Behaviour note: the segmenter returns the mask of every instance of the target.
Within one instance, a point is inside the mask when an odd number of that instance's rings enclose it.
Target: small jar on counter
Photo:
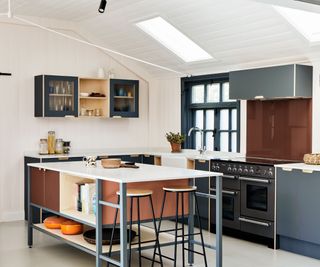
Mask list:
[[[57,139],[56,142],[55,150],[56,154],[63,154],[63,146],[64,144],[62,139]]]
[[[48,153],[48,143],[47,139],[40,139],[39,148],[39,154],[42,155],[47,155]]]
[[[48,141],[47,139],[48,147],[48,154],[55,154],[56,149],[55,148],[56,143],[55,138],[55,131],[49,131],[48,134]]]
[[[64,142],[63,151],[64,154],[69,154],[70,152],[71,146],[71,142],[69,141],[64,141],[63,144]]]

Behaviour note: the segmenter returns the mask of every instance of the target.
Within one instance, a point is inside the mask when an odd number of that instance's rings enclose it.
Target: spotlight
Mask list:
[[[101,0],[100,5],[98,10],[100,13],[104,13],[105,11],[106,6],[107,2],[106,0]]]

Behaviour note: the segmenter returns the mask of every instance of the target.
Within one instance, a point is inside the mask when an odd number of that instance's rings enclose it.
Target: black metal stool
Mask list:
[[[130,228],[128,240],[129,240],[129,267],[131,266],[131,258],[132,254],[131,251],[132,245],[131,238],[131,234],[133,222],[133,200],[136,199],[137,206],[138,222],[137,221],[138,229],[138,235],[137,233],[138,241],[139,263],[139,267],[142,267],[141,260],[143,258],[147,259],[152,261],[152,267],[156,259],[151,259],[141,255],[141,230],[140,225],[141,227],[140,212],[140,198],[147,197],[149,198],[150,205],[152,213],[152,218],[155,231],[156,240],[155,240],[155,250],[157,247],[160,259],[159,263],[163,266],[161,254],[159,238],[159,234],[157,228],[154,209],[153,205],[152,196],[153,192],[151,190],[139,189],[127,189],[127,195],[130,199]],[[112,232],[110,241],[109,254],[110,258],[112,254],[112,244],[114,236],[114,233],[117,221],[118,214],[118,210],[117,208],[114,220]],[[118,205],[120,201],[120,191],[117,192],[118,198]],[[109,267],[110,262],[106,265]],[[147,242],[152,242],[148,240]]]
[[[166,232],[175,231],[174,254],[174,258],[172,258],[162,255],[159,256],[174,261],[174,267],[176,267],[178,237],[182,237],[182,259],[183,267],[185,266],[185,252],[186,250],[203,256],[204,258],[205,266],[207,267],[207,261],[205,249],[203,236],[198,203],[196,192],[197,188],[196,186],[175,186],[171,187],[163,187],[164,192],[164,196],[161,211],[160,220],[158,228],[158,235],[162,232]],[[193,233],[191,236],[200,235],[201,239],[201,242],[203,253],[192,250],[185,248],[185,237],[191,238],[189,234],[185,234],[184,227],[184,221],[185,217],[184,212],[185,212],[184,205],[184,195],[185,193],[189,194],[189,197],[194,197],[195,201],[196,214],[199,225],[199,233]],[[161,231],[161,225],[166,199],[167,193],[176,193],[176,207],[175,224],[175,228],[167,230]],[[181,202],[182,216],[181,214],[182,222],[182,227],[178,229],[179,207],[179,196],[181,193]],[[178,235],[178,230],[182,230],[182,235]],[[157,253],[155,247],[154,254],[154,258]]]

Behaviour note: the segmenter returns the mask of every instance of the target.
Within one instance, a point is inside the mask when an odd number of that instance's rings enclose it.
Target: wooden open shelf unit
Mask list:
[[[110,105],[109,100],[110,91],[109,90],[109,79],[89,78],[81,78],[80,76],[79,81],[79,117],[94,118],[108,118],[109,116]],[[81,111],[82,107],[88,110],[94,110],[99,109],[101,116],[82,116]],[[104,97],[99,97],[81,96],[81,93],[89,93],[87,94],[95,93],[99,93],[105,95]]]
[[[34,227],[36,229],[49,234],[54,237],[67,241],[70,243],[75,244],[91,251],[94,252],[96,251],[96,246],[85,241],[82,234],[78,235],[63,235],[59,229],[48,229],[42,224],[35,224]],[[141,246],[146,248],[147,247],[154,247],[155,243],[155,234],[153,228],[151,228],[141,225],[141,240],[142,242]],[[167,233],[161,233],[159,236],[160,244],[164,244],[174,242],[174,235]],[[135,237],[132,242],[132,249],[138,248],[137,241],[138,243],[138,237]],[[120,245],[114,244],[112,247],[112,252],[116,252],[120,251]],[[109,253],[109,245],[102,245],[102,253]],[[137,225],[133,225],[132,228],[133,231],[138,232],[138,228]]]

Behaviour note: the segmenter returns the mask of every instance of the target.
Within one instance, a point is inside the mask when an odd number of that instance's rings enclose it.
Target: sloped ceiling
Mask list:
[[[97,9],[101,0],[49,0],[12,0],[13,13],[21,15],[74,21],[77,26],[77,31],[88,38],[97,41],[101,45],[138,58],[186,73],[199,74],[266,65],[308,61],[311,52],[317,51],[319,48],[311,48],[307,41],[273,9],[271,5],[257,1],[249,0],[174,0],[167,1],[159,0],[108,0],[107,9],[104,14],[98,14]],[[186,64],[179,58],[136,27],[134,23],[155,16],[161,16],[174,25],[214,57],[217,61],[210,61]],[[164,75],[168,73],[151,66],[143,66],[153,75]],[[7,11],[7,0],[0,0],[0,13]]]

